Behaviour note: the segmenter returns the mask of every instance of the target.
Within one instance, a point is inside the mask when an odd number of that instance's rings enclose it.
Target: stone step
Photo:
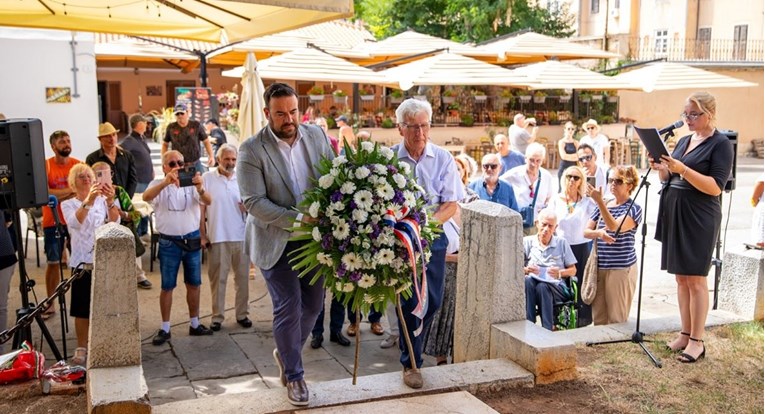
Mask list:
[[[422,411],[426,406],[429,413],[472,414],[483,414],[498,413],[496,411],[466,391],[461,391],[441,394],[428,395],[391,400],[353,404],[342,406],[309,409],[302,412],[313,414],[355,414],[398,413],[417,412]]]
[[[425,386],[420,390],[411,389],[403,384],[401,372],[388,373],[359,377],[355,387],[350,378],[318,383],[309,385],[310,403],[308,408],[318,408],[386,400],[397,400],[421,395],[460,390],[475,393],[485,391],[494,392],[509,388],[533,386],[534,376],[515,363],[504,359],[492,359],[433,367],[421,369]],[[227,412],[268,413],[295,410],[286,400],[286,388],[279,387],[269,390],[220,395],[169,403],[152,407],[153,414],[208,414],[214,412]]]

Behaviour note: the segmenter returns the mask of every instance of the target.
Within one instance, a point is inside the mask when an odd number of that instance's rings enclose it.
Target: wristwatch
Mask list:
[[[90,210],[92,207],[92,205],[88,205],[84,203],[83,202],[82,207],[86,210]]]

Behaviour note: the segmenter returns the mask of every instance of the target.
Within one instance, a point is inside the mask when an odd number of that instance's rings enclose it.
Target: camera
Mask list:
[[[179,170],[178,171],[178,176],[180,187],[185,187],[193,185],[192,180],[196,173],[196,168],[193,166],[188,166],[184,168]]]

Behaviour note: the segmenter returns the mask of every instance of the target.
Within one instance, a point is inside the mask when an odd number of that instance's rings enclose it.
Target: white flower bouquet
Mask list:
[[[304,194],[303,210],[317,221],[293,229],[296,233],[291,240],[308,241],[292,254],[291,262],[302,278],[314,269],[313,284],[324,275],[324,285],[345,304],[351,303],[354,310],[366,314],[372,306],[379,311],[384,310],[389,300],[395,303],[398,292],[408,297],[412,294],[411,287],[415,286],[416,294],[421,290],[417,280],[424,277],[424,268],[430,257],[430,245],[440,231],[426,208],[425,192],[414,180],[409,164],[399,161],[391,149],[369,142],[361,142],[357,152],[345,142],[345,156],[338,156],[334,160],[322,159],[318,168],[320,177],[316,186]]]

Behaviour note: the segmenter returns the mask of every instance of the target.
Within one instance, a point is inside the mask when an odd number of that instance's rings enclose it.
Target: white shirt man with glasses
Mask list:
[[[155,227],[160,235],[158,255],[160,263],[161,282],[160,305],[162,324],[151,342],[158,347],[171,338],[170,327],[170,318],[173,294],[177,281],[178,269],[183,265],[184,277],[187,293],[186,297],[190,318],[189,335],[193,336],[212,335],[213,331],[199,323],[199,308],[201,277],[200,203],[211,205],[212,199],[205,190],[201,174],[197,171],[191,180],[191,185],[183,186],[178,172],[184,167],[183,155],[175,149],[164,153],[162,157],[163,162],[162,166],[165,178],[152,181],[142,196],[144,201],[151,203],[155,216]]]

